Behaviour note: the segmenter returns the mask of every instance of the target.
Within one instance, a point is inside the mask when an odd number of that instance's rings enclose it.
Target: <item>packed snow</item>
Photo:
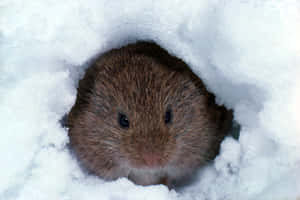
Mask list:
[[[135,200],[146,199],[167,200],[171,199],[186,200],[192,199],[221,200],[290,200],[300,198],[300,119],[298,115],[300,108],[300,22],[300,2],[296,0],[211,0],[195,1],[189,0],[133,1],[79,0],[46,0],[40,1],[0,0],[0,121],[1,129],[0,152],[0,199],[7,200],[82,200],[86,199],[117,200]],[[204,82],[210,91],[216,95],[218,103],[234,110],[234,117],[241,127],[239,140],[228,137],[223,141],[220,155],[208,166],[200,170],[194,183],[182,188],[170,191],[162,185],[144,187],[136,185],[124,178],[110,182],[85,174],[69,151],[67,130],[61,127],[60,120],[70,109],[75,101],[77,85],[91,59],[107,50],[125,45],[138,40],[150,40],[156,42],[173,54],[183,59]]]

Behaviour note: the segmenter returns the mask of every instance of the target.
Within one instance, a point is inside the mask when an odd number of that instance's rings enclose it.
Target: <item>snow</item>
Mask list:
[[[0,200],[45,200],[108,199],[115,200],[156,199],[160,200],[175,199],[183,200],[194,199],[219,200],[223,199],[268,200],[295,199],[300,198],[300,119],[297,115],[300,108],[300,81],[298,77],[300,73],[300,2],[296,0],[207,0],[199,1],[183,0],[142,1],[68,0],[63,1],[53,0],[33,1],[11,0],[0,0],[0,115],[1,134],[0,147]],[[139,40],[153,40],[173,54],[185,60],[197,75],[201,77],[209,89],[216,95],[218,103],[234,109],[234,118],[241,126],[240,138],[236,141],[230,137],[226,138],[222,144],[221,154],[216,158],[214,163],[199,171],[196,182],[181,189],[169,191],[165,186],[160,185],[144,187],[135,185],[124,178],[111,182],[106,182],[96,177],[90,176],[81,171],[76,161],[69,152],[67,131],[61,127],[59,121],[71,108],[75,100],[77,83],[92,58],[112,48],[121,46]]]

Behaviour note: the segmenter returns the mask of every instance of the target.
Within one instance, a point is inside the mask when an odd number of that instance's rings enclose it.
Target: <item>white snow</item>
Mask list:
[[[134,0],[129,1],[121,0],[112,1],[100,0],[46,0],[40,1],[0,0],[0,125],[1,129],[0,152],[0,200],[51,200],[55,199],[68,200],[98,199],[125,200],[155,199],[159,200],[176,199],[181,200],[196,199],[219,200],[227,199],[236,200],[282,200],[300,199],[300,119],[298,115],[300,108],[300,24],[300,2],[296,0],[205,0],[201,1],[181,0],[142,1]],[[235,120],[242,126],[239,141],[228,137],[222,144],[221,153],[212,165],[200,170],[195,183],[176,191],[170,191],[163,185],[144,187],[135,185],[124,178],[111,182],[106,182],[96,177],[88,176],[80,170],[75,160],[70,154],[67,146],[68,140],[67,131],[60,126],[59,121],[63,115],[69,111],[75,100],[77,84],[91,58],[108,50],[141,39],[155,41],[172,53],[185,60],[195,72],[202,78],[209,89],[216,94],[218,102],[234,109]]]

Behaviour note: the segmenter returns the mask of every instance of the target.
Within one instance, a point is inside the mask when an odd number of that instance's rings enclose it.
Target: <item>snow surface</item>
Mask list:
[[[300,43],[300,2],[296,0],[204,0],[200,1],[182,0],[141,1],[135,0],[128,1],[90,0],[43,0],[38,1],[0,0],[0,123],[1,129],[0,152],[0,199],[7,200],[94,200],[126,200],[155,199],[160,200],[175,199],[182,200],[195,199],[218,200],[224,199],[237,200],[283,200],[300,198],[300,119],[297,115],[300,110]],[[142,39],[155,41],[172,53],[185,60],[195,72],[202,78],[209,89],[216,94],[218,102],[234,109],[234,117],[241,126],[240,137],[238,141],[228,137],[222,144],[221,153],[212,165],[200,170],[195,183],[177,191],[170,191],[163,185],[144,187],[135,185],[125,178],[109,182],[84,174],[70,154],[66,145],[68,141],[67,132],[60,125],[59,121],[70,109],[75,100],[76,86],[90,59],[112,48]]]

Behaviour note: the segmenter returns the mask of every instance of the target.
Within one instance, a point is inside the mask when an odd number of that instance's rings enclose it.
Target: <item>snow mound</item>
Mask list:
[[[207,199],[211,200],[228,199],[264,199],[293,199],[300,198],[300,122],[298,115],[300,108],[300,41],[300,2],[296,0],[281,0],[277,1],[265,0],[232,0],[176,1],[172,0],[154,1],[143,1],[67,0],[63,2],[56,0],[33,1],[1,0],[0,5],[0,120],[1,127],[0,154],[1,159],[0,184],[0,199],[9,200],[38,200],[114,199],[156,199],[160,200],[175,199],[183,200],[192,199]],[[229,137],[224,140],[220,154],[212,165],[199,171],[196,183],[177,191],[169,191],[165,186],[137,186],[125,179],[109,182],[84,174],[70,154],[67,147],[68,139],[67,132],[60,125],[59,121],[70,109],[75,101],[77,84],[91,58],[108,50],[138,40],[153,40],[173,54],[183,59],[204,82],[216,96],[219,103],[233,109],[235,119],[241,126],[240,139],[236,140]]]

